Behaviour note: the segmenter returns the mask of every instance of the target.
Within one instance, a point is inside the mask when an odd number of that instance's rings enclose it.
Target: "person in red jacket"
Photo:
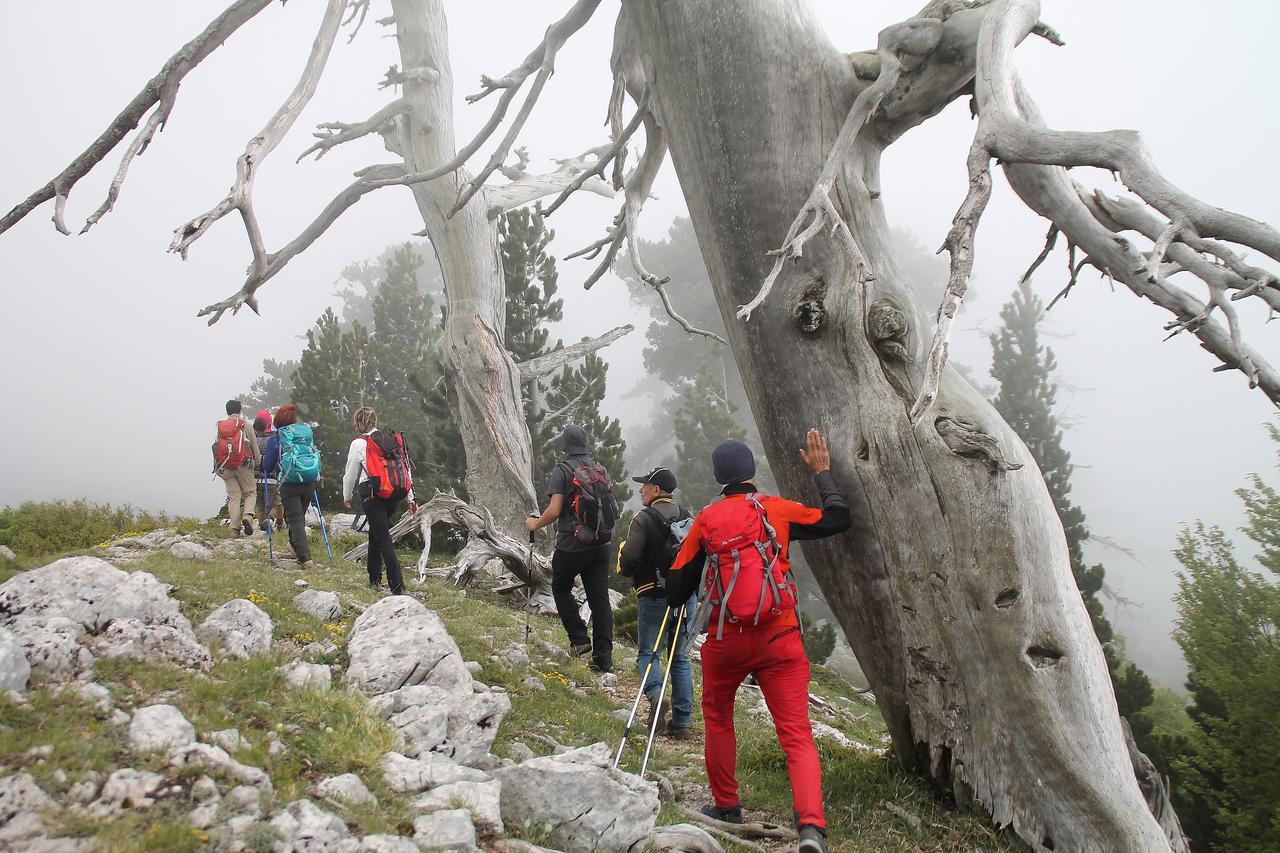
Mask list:
[[[669,606],[678,607],[699,589],[701,609],[710,606],[707,640],[701,651],[703,681],[704,757],[715,804],[703,810],[708,816],[731,822],[743,822],[736,775],[736,738],[733,715],[735,695],[741,682],[754,673],[772,716],[780,744],[785,753],[802,853],[826,853],[826,825],[822,803],[820,764],[808,714],[809,663],[803,645],[796,609],[796,590],[789,574],[788,548],[791,540],[818,539],[842,532],[850,526],[849,508],[830,472],[830,456],[826,438],[812,428],[800,456],[815,473],[815,482],[823,503],[820,509],[758,492],[754,483],[755,461],[749,446],[732,439],[717,446],[711,455],[717,482],[723,484],[722,496],[698,514],[669,572],[665,587]]]

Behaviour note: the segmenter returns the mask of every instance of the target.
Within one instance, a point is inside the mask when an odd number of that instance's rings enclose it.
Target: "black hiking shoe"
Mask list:
[[[582,644],[570,644],[569,649],[570,654],[575,657],[581,657],[589,654],[592,650],[592,646],[590,642]]]
[[[253,520],[250,517],[246,516],[242,520],[241,527],[245,536],[252,536],[254,532]]]
[[[713,804],[704,807],[700,810],[702,815],[724,822],[734,824],[743,824],[743,819],[741,807],[721,808]]]
[[[593,660],[588,664],[588,668],[593,671],[601,673],[612,673],[614,670],[612,662],[606,661],[604,662]]]
[[[828,853],[827,839],[824,831],[816,826],[804,825],[799,828],[799,841],[796,853]]]

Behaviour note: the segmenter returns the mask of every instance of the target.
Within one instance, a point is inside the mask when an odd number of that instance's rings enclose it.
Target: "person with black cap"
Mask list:
[[[701,650],[703,680],[704,756],[714,803],[703,812],[722,821],[743,821],[736,775],[736,741],[733,712],[737,688],[749,674],[754,674],[773,718],[779,742],[785,752],[799,837],[798,853],[827,853],[826,826],[822,802],[820,763],[808,714],[809,663],[804,650],[796,611],[797,591],[789,571],[788,548],[792,540],[824,538],[844,531],[851,525],[848,505],[832,477],[827,440],[813,428],[800,455],[814,473],[822,509],[759,493],[754,483],[755,463],[750,447],[731,439],[714,448],[712,459],[716,480],[723,485],[722,496],[698,514],[667,576],[667,603],[678,607],[700,586],[699,614],[708,613],[708,638]]]
[[[585,429],[570,423],[552,443],[564,457],[551,472],[548,486],[549,504],[540,516],[527,518],[524,526],[531,532],[557,522],[555,548],[552,559],[552,592],[556,607],[570,642],[570,652],[576,656],[592,655],[592,669],[612,673],[613,620],[608,583],[609,544],[619,509],[607,473],[591,456],[592,450]],[[591,616],[590,637],[573,594],[574,581],[581,576]]]
[[[674,636],[678,610],[668,608],[664,583],[674,553],[671,549],[676,538],[672,525],[689,518],[689,513],[671,497],[677,486],[677,477],[668,468],[658,467],[631,480],[640,484],[640,496],[644,508],[633,517],[626,539],[619,550],[618,571],[631,579],[637,595],[637,670],[645,681],[643,688],[650,707],[649,726],[650,731],[663,731],[663,721],[669,709],[672,721],[666,733],[677,739],[692,738],[691,718],[693,701],[692,674],[686,650],[689,639],[695,599],[691,594],[681,606],[685,613],[678,636]],[[671,666],[671,696],[660,705],[659,699],[663,682],[663,647],[675,643]],[[666,618],[667,642],[660,642],[659,633]]]

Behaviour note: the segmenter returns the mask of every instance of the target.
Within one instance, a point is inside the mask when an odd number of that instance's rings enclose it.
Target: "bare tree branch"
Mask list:
[[[355,24],[348,38],[348,45],[354,40],[364,23],[371,4],[371,0],[350,0],[350,9],[348,17],[343,21],[343,25],[350,25],[354,20]]]
[[[153,107],[158,107],[161,117],[157,126],[161,128],[168,115],[181,80],[195,67],[244,24],[268,6],[271,0],[236,0],[198,35],[175,53],[93,143],[52,180],[0,218],[0,235],[6,231],[37,207],[50,199],[55,199],[56,210],[55,225],[61,233],[69,234],[62,219],[67,198],[75,184],[107,156]],[[145,127],[142,134],[145,139],[138,147],[137,154],[141,153],[154,130]],[[121,167],[121,172],[125,171],[132,157],[127,156]],[[115,198],[110,196],[106,205],[108,211]],[[117,196],[120,188],[113,182],[113,190]]]
[[[321,123],[313,134],[318,139],[294,161],[298,162],[315,152],[317,161],[333,148],[339,145],[373,133],[381,132],[390,121],[409,110],[407,102],[402,99],[396,99],[385,106],[368,119],[358,123],[350,124],[338,122]]]
[[[621,164],[626,143],[644,120],[649,98],[649,91],[646,87],[637,106],[636,112],[626,127],[616,131],[611,145],[593,149],[597,156],[595,165],[581,174],[578,181],[566,188],[543,213],[544,217],[551,215],[566,201],[573,192],[582,187],[585,182],[593,176],[603,177],[604,170],[612,161]],[[625,183],[615,170],[615,189],[622,189]]]
[[[617,192],[597,174],[590,158],[594,156],[598,159],[606,145],[588,150],[578,157],[556,161],[559,167],[551,172],[538,175],[519,174],[507,184],[485,186],[484,191],[484,200],[492,215],[519,207],[541,198],[557,193],[563,198],[564,194],[579,189],[585,189],[606,198],[614,198]]]
[[[627,324],[613,329],[601,336],[584,340],[580,342],[517,364],[520,372],[520,377],[522,384],[554,372],[567,364],[605,347],[634,331],[634,326]]]

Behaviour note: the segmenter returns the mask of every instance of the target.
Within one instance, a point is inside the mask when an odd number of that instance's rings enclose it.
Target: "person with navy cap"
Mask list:
[[[749,447],[736,439],[723,442],[711,453],[716,480],[724,486],[720,497],[697,515],[666,579],[667,602],[680,607],[695,590],[701,589],[699,614],[707,613],[708,638],[701,651],[703,681],[702,704],[705,731],[704,756],[714,802],[702,812],[728,822],[743,822],[736,771],[735,696],[740,683],[753,673],[765,699],[786,759],[799,838],[798,853],[827,853],[826,824],[823,812],[820,765],[808,714],[809,663],[804,649],[796,609],[798,594],[789,570],[788,549],[791,541],[829,537],[850,528],[849,506],[831,474],[828,443],[817,429],[810,429],[800,455],[813,473],[822,508],[810,508],[794,501],[760,493],[755,484],[755,460]]]
[[[641,476],[631,478],[639,484],[643,509],[635,514],[618,556],[618,572],[631,579],[637,595],[637,670],[645,682],[643,688],[649,703],[649,730],[663,732],[676,739],[692,738],[691,718],[693,703],[692,673],[686,650],[695,599],[691,594],[681,606],[686,613],[678,636],[673,636],[677,614],[674,609],[668,614],[667,596],[664,588],[665,576],[678,545],[674,540],[672,525],[689,518],[689,513],[677,504],[672,496],[677,487],[676,475],[667,467],[658,467]],[[671,696],[660,704],[665,650],[673,641],[675,645],[671,666]],[[659,638],[665,616],[667,637]],[[670,727],[664,730],[664,721],[669,711]]]

